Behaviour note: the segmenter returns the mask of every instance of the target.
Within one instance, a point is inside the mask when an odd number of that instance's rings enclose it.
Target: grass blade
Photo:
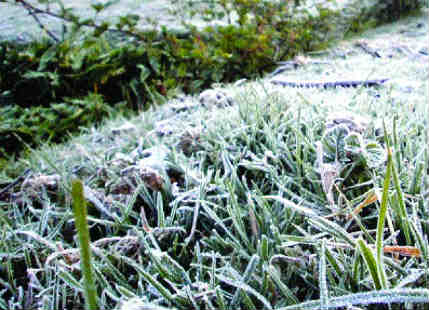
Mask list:
[[[289,208],[293,210],[294,211],[299,212],[297,213],[310,217],[314,217],[318,215],[312,210],[306,207],[301,206],[291,201],[286,199],[279,196],[263,196],[263,198],[268,199],[273,199],[278,201],[284,205],[284,206]]]
[[[288,286],[284,283],[281,280],[279,273],[274,266],[273,267],[272,265],[268,267],[268,272],[274,282],[278,287],[283,294],[290,303],[298,303],[298,300],[294,294]]]
[[[322,240],[321,249],[321,255],[319,263],[319,285],[320,293],[321,307],[323,310],[328,309],[329,299],[329,295],[326,278],[326,247],[325,240]]]
[[[356,242],[353,237],[346,230],[336,223],[332,221],[326,219],[322,217],[317,217],[308,220],[309,223],[314,226],[321,231],[326,232],[327,232],[331,235],[336,236],[336,237],[345,241],[354,248],[356,246]]]
[[[405,204],[404,197],[400,184],[400,182],[396,168],[392,163],[391,168],[391,172],[393,177],[393,181],[395,188],[396,196],[399,207],[400,224],[402,228],[405,235],[407,245],[412,245],[412,243],[410,235],[410,230],[408,218]],[[395,153],[399,153],[397,150]],[[397,166],[400,166],[399,162]]]
[[[263,296],[254,289],[248,285],[242,282],[236,281],[233,280],[222,275],[216,275],[217,278],[221,281],[229,285],[235,286],[236,287],[255,296],[258,300],[262,302],[266,308],[267,309],[273,309],[269,301]]]
[[[379,213],[377,225],[376,242],[376,253],[377,267],[378,277],[380,280],[381,288],[387,288],[387,281],[385,271],[383,267],[383,238],[385,221],[388,205],[389,188],[392,169],[393,162],[392,157],[392,153],[389,145],[387,151],[388,157],[388,161],[387,165],[386,174],[384,181],[382,197]]]
[[[141,265],[129,258],[125,256],[121,256],[120,259],[121,259],[134,268],[137,272],[139,274],[149,283],[154,286],[163,297],[167,300],[171,302],[175,302],[175,298],[174,297],[169,291],[166,287],[165,287],[148,272],[143,269]]]
[[[374,283],[375,289],[380,290],[382,286],[381,281],[379,277],[376,259],[375,258],[371,250],[367,245],[363,239],[359,239],[357,242],[360,251],[363,257],[372,277]]]
[[[250,260],[247,266],[242,279],[242,282],[245,283],[249,281],[257,266],[260,260],[258,255],[253,255]],[[238,303],[241,289],[239,288],[238,287],[234,295],[230,304],[231,307],[235,307]]]
[[[332,309],[348,307],[358,305],[381,304],[404,303],[422,303],[426,304],[429,303],[429,289],[392,289],[390,290],[380,290],[368,292],[345,295],[331,298],[329,308]],[[276,310],[290,310],[321,309],[321,302],[317,300],[298,304],[296,305],[279,308]]]
[[[82,181],[75,179],[72,183],[73,210],[75,219],[75,223],[79,238],[80,254],[80,259],[82,271],[84,279],[84,292],[87,310],[97,310],[97,300],[95,283],[93,277],[91,261],[90,239],[87,218],[87,211],[85,198],[83,193],[84,191]]]

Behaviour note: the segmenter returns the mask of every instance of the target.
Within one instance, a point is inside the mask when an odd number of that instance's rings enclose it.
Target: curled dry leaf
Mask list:
[[[41,175],[41,174],[26,179],[23,183],[21,188],[23,192],[33,197],[38,196],[43,188],[50,191],[56,191],[58,188],[58,183],[60,180],[60,176],[56,174],[52,175]]]
[[[340,172],[341,166],[339,162],[337,161],[333,164],[323,162],[323,145],[318,141],[316,145],[317,149],[317,160],[321,177],[322,186],[327,198],[331,206],[335,204],[333,192],[333,187],[335,179],[337,178]]]
[[[389,253],[402,255],[404,256],[419,257],[421,256],[421,252],[420,249],[417,248],[412,246],[384,246],[383,249],[384,253]]]
[[[355,215],[359,214],[360,211],[365,207],[373,203],[379,199],[377,198],[379,198],[375,192],[372,191],[368,193],[364,201],[357,206],[353,211],[353,214],[348,215],[348,219],[350,219]]]
[[[140,176],[143,181],[147,187],[148,187],[154,191],[159,191],[163,188],[164,180],[160,174],[155,169],[148,167],[144,167],[140,169]]]

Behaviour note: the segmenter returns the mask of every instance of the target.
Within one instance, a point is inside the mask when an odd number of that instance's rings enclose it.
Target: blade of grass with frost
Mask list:
[[[403,193],[400,184],[400,182],[396,168],[394,164],[392,164],[391,167],[391,171],[395,188],[397,201],[399,205],[399,210],[400,224],[404,232],[404,233],[406,240],[407,245],[412,245],[412,243],[410,235],[410,231],[409,222],[405,205]],[[395,153],[400,153],[397,149]],[[398,163],[398,166],[400,166],[400,163]]]
[[[328,309],[329,303],[329,295],[326,278],[326,257],[325,253],[326,247],[325,241],[326,240],[322,239],[321,246],[320,254],[319,267],[319,287],[320,293],[321,309],[324,310]]]
[[[166,252],[162,252],[162,257],[166,259],[170,264],[171,268],[170,271],[175,275],[181,279],[176,279],[176,281],[180,281],[181,282],[185,281],[187,284],[191,284],[192,282],[188,274],[184,268]]]
[[[373,203],[371,202],[374,198],[369,198],[369,200],[367,195],[363,203],[359,204],[359,206],[353,210],[351,202],[347,199],[347,198],[341,191],[339,194],[344,200],[349,211],[349,219],[353,218],[359,226],[359,227],[366,237],[370,242],[375,242],[375,241],[362,222],[356,211],[357,209],[359,212],[359,208],[362,208],[366,206],[368,202]],[[369,192],[372,197],[374,195],[376,199],[377,198],[376,193],[376,191],[372,190]]]
[[[71,288],[84,292],[84,288],[80,282],[68,271],[58,271],[57,276],[65,283]]]
[[[422,253],[423,260],[428,263],[429,259],[429,246],[428,242],[425,242],[425,240],[421,226],[416,223],[416,221],[411,221],[410,225],[411,231]]]
[[[282,282],[280,276],[278,272],[275,268],[274,266],[270,265],[268,268],[268,272],[271,278],[289,302],[293,304],[298,303],[299,301],[294,294],[287,285]]]
[[[263,198],[268,199],[272,199],[276,200],[280,202],[285,206],[288,207],[297,212],[300,214],[310,217],[314,217],[318,216],[314,211],[306,207],[305,207],[298,205],[291,201],[279,196],[262,196]]]
[[[87,217],[87,211],[83,185],[81,181],[76,179],[72,181],[72,188],[73,208],[75,220],[75,223],[79,238],[81,266],[84,280],[84,290],[86,309],[91,310],[97,309],[97,302],[96,289],[92,271],[90,241]]]
[[[397,167],[398,167],[398,172],[401,173],[401,164],[400,166],[401,161],[401,157],[400,146],[398,140],[397,129],[397,125],[398,115],[395,115],[393,119],[393,144],[394,150],[396,150],[395,154]]]
[[[137,297],[132,297],[125,302],[121,305],[120,310],[139,310],[137,309],[144,310],[171,310],[171,308],[167,308],[157,305],[153,303],[147,302]]]
[[[166,278],[172,281],[174,281],[171,274],[167,268],[161,263],[162,251],[158,248],[151,248],[145,238],[142,238],[142,242],[146,250],[147,254],[162,278]]]
[[[210,270],[210,284],[211,288],[215,289],[216,288],[215,285],[216,285],[215,281],[216,263],[216,256],[215,256],[213,251],[212,250],[210,257],[211,255],[211,262],[212,262]],[[200,256],[202,255],[198,255],[200,253],[197,253],[197,256],[198,260],[200,261],[202,257]],[[197,243],[198,247],[197,249],[199,249],[199,243]],[[201,275],[202,273],[202,267],[201,269]]]
[[[331,235],[336,237],[342,239],[348,243],[353,247],[355,247],[356,243],[354,239],[347,231],[337,224],[322,217],[317,216],[319,217],[315,217],[308,220],[309,224],[316,227],[321,231],[327,232]]]
[[[353,258],[352,273],[351,277],[353,281],[352,284],[353,282],[356,286],[358,284],[361,278],[361,267],[360,269],[361,261],[361,256],[359,251],[355,251]]]
[[[425,270],[419,269],[421,270],[417,270],[413,269],[408,276],[402,279],[400,283],[398,283],[395,287],[396,289],[404,287],[407,285],[415,283],[416,281],[426,273]]]
[[[377,268],[378,276],[380,280],[381,288],[383,289],[387,288],[387,280],[384,268],[383,255],[383,238],[385,221],[388,205],[389,188],[392,168],[393,163],[391,150],[389,146],[387,146],[388,161],[386,171],[386,175],[384,181],[382,197],[379,213],[377,225],[376,242],[376,254]]]
[[[302,176],[302,172],[303,162],[301,156],[302,152],[301,151],[301,143],[300,139],[302,136],[299,130],[295,130],[295,134],[296,150],[295,155],[297,166],[297,179],[300,180],[301,180]],[[301,118],[301,107],[299,107],[298,110],[297,120],[296,121],[298,125],[297,127],[299,127],[300,122]]]
[[[159,192],[158,191],[156,198],[156,204],[158,223],[158,228],[164,228],[165,226],[165,217],[163,203],[163,198],[161,193]]]
[[[268,239],[266,235],[264,234],[263,234],[260,241],[258,245],[258,251],[260,256],[262,260],[268,262],[269,260],[269,254]]]
[[[413,176],[412,181],[409,186],[408,192],[413,195],[413,194],[417,194],[420,193],[421,189],[421,185],[424,183],[420,184],[420,183],[422,179],[424,170],[424,164],[420,159],[418,163],[417,162],[417,167],[414,172]]]
[[[217,285],[216,290],[216,301],[220,310],[226,310],[227,308],[225,302],[225,300],[223,296],[222,290],[219,285],[218,287]]]
[[[259,293],[254,289],[248,285],[242,282],[231,279],[226,277],[222,275],[216,275],[217,278],[221,281],[227,284],[238,288],[253,295],[260,301],[264,304],[267,309],[273,309],[270,303],[264,296]]]
[[[362,293],[357,293],[330,298],[329,308],[332,309],[348,307],[353,306],[375,304],[409,303],[420,303],[424,304],[429,303],[429,289],[407,289],[400,289],[380,290]],[[321,303],[319,300],[315,300],[276,309],[277,310],[312,310],[321,308]]]
[[[200,310],[200,308],[197,303],[195,299],[189,286],[190,285],[185,285],[184,288],[185,293],[190,301],[191,301],[192,307],[192,308],[196,310]]]
[[[132,287],[128,285],[128,278],[121,273],[119,269],[115,266],[109,258],[110,254],[110,250],[104,250],[102,251],[103,255],[99,255],[100,259],[103,261],[106,266],[112,273],[116,280],[116,283],[120,282],[121,283],[130,287],[130,288]],[[99,276],[104,279],[104,274],[101,272],[99,272]],[[107,281],[102,285],[106,288],[109,285]]]
[[[167,288],[166,288],[149,273],[142,268],[143,267],[133,260],[125,256],[117,256],[117,258],[125,262],[134,268],[137,272],[140,275],[149,283],[155,287],[162,296],[166,299],[171,302],[175,302],[176,301],[175,297],[171,294]]]
[[[341,278],[342,273],[344,272],[344,268],[342,268],[341,269],[340,264],[331,252],[329,248],[327,246],[326,249],[326,257],[329,263],[331,264],[335,271],[338,277]]]
[[[257,309],[257,308],[250,297],[247,293],[248,292],[242,291],[242,293],[241,293],[243,297],[243,303],[245,307],[245,309]]]
[[[240,246],[240,242],[239,241],[224,224],[223,222],[217,215],[209,206],[210,205],[217,206],[217,205],[208,201],[205,201],[201,200],[199,201],[203,207],[204,211],[216,222],[216,224],[223,228],[224,231],[226,232],[233,242],[239,246]]]
[[[185,241],[186,247],[193,238],[196,230],[196,229],[200,212],[200,205],[201,205],[199,201],[198,202],[197,200],[195,208],[194,206],[194,212],[192,224],[191,231]],[[199,196],[198,200],[201,200],[203,196],[206,191],[207,184],[209,179],[210,181],[212,174],[210,171],[206,178],[204,178],[199,187]]]
[[[118,287],[122,287],[129,292],[133,289],[129,283],[128,279],[126,280],[120,279],[124,277],[123,276],[116,281],[116,283],[110,283],[105,274],[104,270],[108,269],[109,267],[102,266],[100,271],[100,269],[96,263],[94,266],[94,274],[99,287],[103,289],[100,293],[100,297],[98,301],[100,310],[106,304],[106,291],[108,295],[109,293],[109,297],[116,301],[121,299],[120,294],[118,294],[119,290]],[[111,286],[113,285],[116,289]],[[124,287],[127,286],[128,288]]]
[[[127,201],[125,204],[119,203],[118,206],[120,209],[120,214],[122,215],[121,224],[129,223],[129,217],[135,204],[140,191],[143,185],[138,185],[136,189],[133,192],[131,196]]]
[[[234,189],[235,186],[229,182],[227,182],[228,191],[232,194],[230,196],[231,198],[228,204],[226,206],[229,214],[233,222],[233,224],[235,228],[239,234],[241,238],[248,248],[250,245],[250,241],[247,235],[244,223],[243,222],[242,217],[240,213],[240,206],[237,200],[236,201],[236,197]]]
[[[247,283],[250,279],[253,273],[254,273],[258,263],[259,263],[259,259],[258,255],[253,255],[250,260],[248,264],[241,280],[243,283]],[[239,288],[238,287],[231,301],[230,306],[230,307],[234,308],[237,304],[238,303],[241,289]]]
[[[375,258],[371,250],[367,245],[363,239],[359,239],[357,242],[360,252],[362,255],[367,266],[371,276],[376,290],[380,290],[382,286],[381,281],[379,277],[376,259]]]
[[[115,288],[121,295],[123,299],[123,297],[127,297],[131,298],[136,297],[136,293],[126,288],[121,286],[122,285],[115,284]]]

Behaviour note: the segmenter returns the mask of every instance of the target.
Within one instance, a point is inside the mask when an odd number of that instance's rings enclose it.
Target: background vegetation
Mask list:
[[[200,14],[210,22],[223,18],[227,20],[227,24],[199,27],[185,22],[182,30],[155,27],[150,30],[138,28],[139,16],[134,14],[123,15],[115,22],[103,21],[99,23],[96,17],[116,1],[93,3],[90,8],[95,12],[94,18],[82,17],[75,14],[71,8],[49,2],[5,1],[11,5],[20,6],[35,18],[35,26],[41,26],[47,35],[42,41],[20,43],[7,41],[0,43],[0,156],[4,159],[20,152],[25,144],[34,146],[46,141],[55,142],[62,141],[80,128],[98,123],[107,116],[112,116],[112,112],[145,110],[153,104],[164,102],[163,97],[170,97],[182,93],[193,93],[206,88],[215,82],[230,82],[243,78],[252,78],[273,70],[278,61],[286,60],[300,53],[324,48],[334,40],[350,33],[360,31],[371,25],[391,20],[420,8],[423,2],[418,0],[400,1],[377,1],[371,5],[350,6],[351,18],[345,18],[327,5],[298,6],[299,2],[255,0],[231,0],[227,1],[208,1],[198,5],[191,1],[185,2],[185,10],[175,12],[186,18],[186,13],[192,16]],[[59,34],[46,28],[36,17],[41,14],[48,14],[63,21],[63,31]]]
[[[373,57],[350,42],[339,46],[288,73],[291,78],[321,78],[327,74],[349,76],[358,69],[369,78],[385,75],[393,80],[380,88],[292,89],[279,87],[262,80],[215,90],[230,97],[231,106],[205,106],[195,97],[173,100],[155,110],[107,121],[106,126],[94,126],[65,144],[45,146],[4,167],[6,173],[17,178],[3,177],[0,192],[0,221],[2,228],[0,243],[0,309],[74,309],[97,304],[100,309],[345,309],[349,307],[373,309],[426,309],[429,303],[429,245],[427,115],[427,50],[418,51],[422,45],[427,47],[426,34],[408,39],[407,33],[427,26],[426,15],[382,28],[383,36],[373,38],[385,46],[379,50],[389,56]],[[147,46],[127,41],[106,31],[92,42],[83,34],[70,41],[35,43],[16,52],[17,57],[28,57],[41,46],[36,69],[28,70],[24,82],[26,92],[34,90],[26,84],[36,82],[47,87],[49,100],[38,108],[27,96],[27,106],[13,103],[16,97],[27,94],[4,91],[2,99],[10,116],[23,117],[36,133],[39,119],[47,127],[44,138],[59,139],[60,135],[48,133],[60,128],[62,133],[113,114],[122,109],[145,109],[147,100],[138,101],[138,95],[160,103],[164,79],[150,80],[164,68],[151,63]],[[148,63],[136,66],[137,93],[126,83],[120,93],[129,94],[129,100],[107,102],[109,91],[102,82],[89,85],[90,79],[74,89],[80,96],[67,96],[52,82],[58,78],[71,88],[75,87],[73,75],[83,79],[70,63],[77,63],[95,76],[101,72],[107,76],[106,84],[127,72],[112,73],[110,64],[101,60],[135,54],[146,55]],[[201,50],[216,59],[203,45],[216,36],[223,37],[219,29],[235,34],[245,30],[229,25],[188,41],[201,30],[190,26],[189,34],[149,31],[155,51],[159,37],[177,40],[185,50],[188,42],[202,65],[206,58],[198,55]],[[184,76],[178,89],[198,90],[193,78]],[[88,224],[90,241],[75,231]],[[331,62],[322,67],[316,62],[327,53]],[[54,66],[58,60],[67,68],[67,74]],[[85,67],[92,56],[102,62]],[[21,135],[30,141],[36,138],[22,130]],[[111,55],[111,46],[124,52]],[[82,42],[93,48],[79,50]],[[240,58],[233,48],[232,60]],[[356,26],[369,26],[366,19]],[[166,88],[173,95],[177,88]],[[105,54],[97,52],[106,45]],[[161,63],[163,56],[152,58]],[[386,47],[386,38],[393,39]]]

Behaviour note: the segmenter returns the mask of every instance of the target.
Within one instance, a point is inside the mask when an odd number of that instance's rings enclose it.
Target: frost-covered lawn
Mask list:
[[[231,105],[203,107],[197,96],[183,98],[130,119],[116,119],[73,139],[65,145],[41,148],[19,163],[19,170],[31,169],[9,192],[2,192],[0,205],[2,226],[0,279],[3,288],[0,294],[0,309],[56,309],[83,307],[82,285],[69,190],[70,179],[77,177],[83,180],[89,205],[89,217],[99,309],[131,309],[151,303],[162,309],[292,309],[341,308],[351,305],[380,310],[380,303],[397,303],[392,309],[424,309],[429,301],[429,263],[428,152],[427,142],[428,122],[427,10],[424,16],[410,18],[372,31],[317,55],[308,55],[297,69],[284,72],[283,76],[293,80],[358,80],[390,78],[385,85],[375,88],[295,89],[272,85],[268,79],[215,86],[216,90],[230,97]],[[378,53],[381,57],[369,55],[361,46]]]

